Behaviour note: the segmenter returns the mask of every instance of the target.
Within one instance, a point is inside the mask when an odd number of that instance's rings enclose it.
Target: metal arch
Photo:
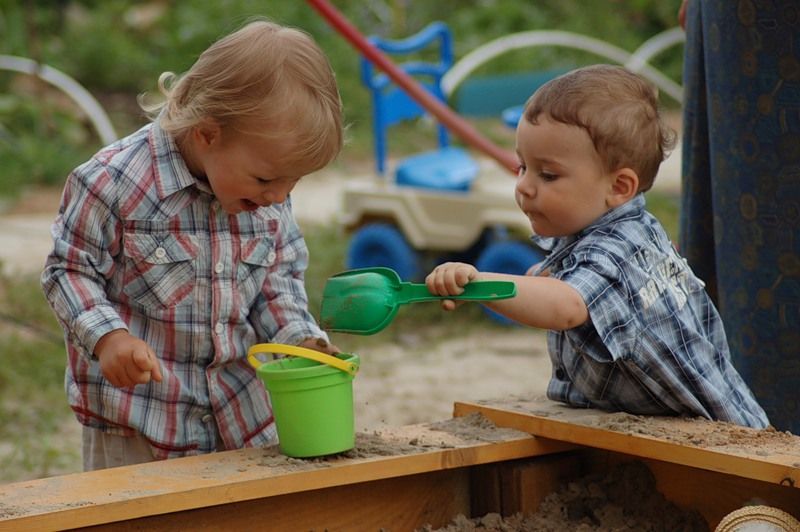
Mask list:
[[[648,59],[666,48],[683,41],[683,33],[678,27],[661,33],[648,40],[632,54],[618,47],[601,40],[570,32],[555,30],[535,30],[507,35],[489,42],[473,50],[458,61],[445,75],[442,80],[442,89],[448,97],[467,76],[481,65],[498,56],[511,50],[540,46],[563,46],[581,50],[606,57],[641,74],[678,102],[682,102],[683,91],[681,86],[665,76],[661,72],[647,64]]]
[[[64,92],[86,113],[104,144],[109,144],[117,140],[117,135],[107,114],[97,100],[82,86],[75,80],[61,71],[47,65],[23,57],[4,55],[0,55],[0,69],[19,72],[40,78]]]

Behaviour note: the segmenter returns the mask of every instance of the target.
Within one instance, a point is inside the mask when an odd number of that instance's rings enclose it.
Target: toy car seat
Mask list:
[[[467,191],[478,172],[478,165],[465,150],[449,145],[448,132],[442,124],[438,124],[438,149],[411,156],[399,162],[395,170],[395,183],[401,185],[451,191]],[[367,58],[361,57],[362,82],[371,90],[373,105],[373,123],[375,142],[375,156],[378,175],[384,175],[386,168],[386,152],[387,130],[400,122],[421,117],[427,112],[385,74],[376,71]],[[453,64],[452,39],[449,28],[443,22],[434,22],[413,36],[400,40],[392,40],[370,37],[370,42],[387,54],[400,56],[418,52],[438,42],[439,62],[410,61],[397,65],[406,73],[416,79],[428,90],[444,103],[445,99],[440,85],[442,77]]]

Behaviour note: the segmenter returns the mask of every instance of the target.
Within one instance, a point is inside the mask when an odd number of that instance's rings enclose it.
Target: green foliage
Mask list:
[[[659,220],[664,227],[668,235],[673,242],[678,242],[680,198],[678,193],[670,194],[654,191],[650,191],[646,193],[646,208],[651,213]]]
[[[26,78],[26,83],[9,86],[7,95],[0,92],[0,159],[2,163],[4,179],[0,181],[0,196],[14,196],[24,184],[60,184],[63,180],[65,173],[87,159],[92,153],[90,141],[94,138],[92,133],[76,114],[74,108],[64,102],[51,99],[52,93],[32,78]]]
[[[90,90],[105,105],[120,135],[127,134],[145,121],[135,102],[137,94],[156,91],[156,80],[163,71],[184,72],[209,44],[255,16],[267,16],[281,23],[303,28],[315,37],[331,59],[340,86],[351,142],[344,156],[369,157],[371,112],[367,91],[360,85],[359,53],[306,2],[239,0],[165,2],[121,0],[36,1],[34,9],[22,2],[0,2],[0,53],[37,59],[69,74]],[[402,0],[340,0],[334,4],[363,34],[399,38],[412,34],[436,19],[448,23],[453,31],[456,58],[460,58],[478,46],[514,32],[548,29],[571,31],[598,38],[630,51],[652,36],[675,25],[680,0],[610,0],[598,3],[581,0],[550,0],[532,3],[515,0],[444,0],[437,2]],[[13,77],[0,78],[0,94],[19,99],[0,115],[0,163],[5,167],[2,194],[8,194],[24,183],[57,183],[79,162],[101,146],[85,119],[31,106],[42,96],[20,94],[13,90]],[[553,46],[508,52],[474,73],[519,72],[584,64],[605,60],[591,54]],[[655,64],[673,79],[680,80],[682,48],[674,47],[657,58]],[[26,126],[32,118],[45,124]]]

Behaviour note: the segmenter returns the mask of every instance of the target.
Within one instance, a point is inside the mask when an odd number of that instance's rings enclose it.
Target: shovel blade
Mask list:
[[[390,323],[397,311],[397,306],[395,302],[396,290],[390,279],[371,269],[347,271],[329,278],[324,287],[320,315],[320,326],[327,331],[367,335],[376,333],[384,328]]]

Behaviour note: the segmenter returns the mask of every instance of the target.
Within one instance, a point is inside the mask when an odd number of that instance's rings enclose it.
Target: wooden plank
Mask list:
[[[295,493],[219,506],[213,506],[91,527],[85,530],[119,532],[145,530],[149,532],[187,530],[195,532],[229,530],[272,530],[284,532],[300,532],[334,530],[415,530],[427,525],[438,528],[444,526],[457,514],[469,515],[468,468],[454,469]]]
[[[577,409],[539,397],[517,397],[501,402],[455,403],[453,415],[458,416],[481,413],[497,425],[527,432],[536,436],[678,464],[796,488],[800,488],[800,437],[768,429],[759,430],[700,419],[642,416],[585,409]]]
[[[574,446],[551,440],[542,440],[514,430],[496,428],[478,414],[465,424],[460,418],[437,423],[391,429],[368,435],[359,433],[355,451],[326,459],[302,460],[290,459],[281,455],[274,449],[244,449],[10,484],[0,486],[0,531],[24,528],[43,530],[87,526],[184,511],[308,491],[475,465],[563,451]]]

